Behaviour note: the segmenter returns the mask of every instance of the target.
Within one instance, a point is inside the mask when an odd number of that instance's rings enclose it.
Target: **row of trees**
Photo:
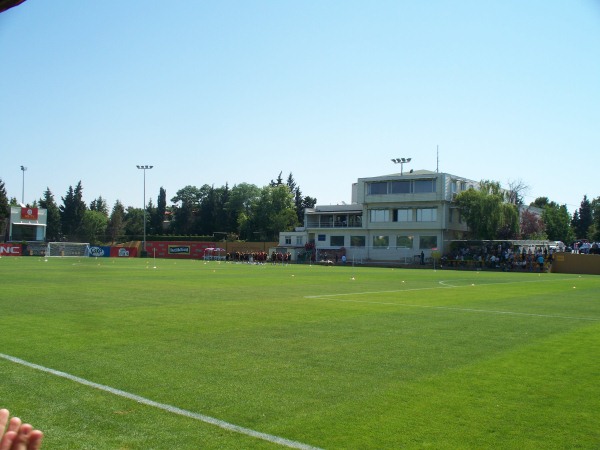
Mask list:
[[[205,185],[201,187],[187,186],[179,190],[167,206],[167,193],[161,186],[156,202],[150,200],[146,208],[146,235],[185,235],[214,236],[219,239],[276,240],[280,231],[292,229],[303,223],[304,209],[316,206],[316,199],[302,194],[291,173],[284,183],[281,172],[276,180],[261,188],[252,184],[242,183],[231,188],[227,185],[220,187]],[[29,206],[47,209],[47,221],[46,236],[48,241],[82,241],[94,243],[110,243],[141,239],[144,228],[144,209],[125,206],[118,199],[110,211],[107,202],[101,196],[91,201],[88,207],[83,200],[83,187],[80,180],[75,187],[69,186],[60,206],[49,188],[45,191],[43,197]],[[4,184],[0,179],[0,221],[6,217],[8,206],[18,205],[16,198],[8,200]]]
[[[276,240],[280,231],[288,230],[303,224],[304,209],[316,206],[316,199],[302,194],[291,173],[285,182],[281,174],[262,189],[252,184],[242,183],[231,188],[227,185],[220,187],[205,185],[201,187],[187,186],[177,191],[168,206],[166,192],[161,186],[156,202],[150,200],[146,208],[146,229],[148,235],[213,236],[218,239]],[[481,181],[479,188],[461,192],[455,199],[462,217],[470,228],[470,239],[541,239],[558,240],[569,243],[582,238],[600,242],[600,196],[590,201],[585,195],[579,209],[570,217],[566,205],[559,205],[545,197],[538,198],[529,205],[536,209],[524,207],[522,192],[528,188],[520,182],[510,185],[508,190],[503,190],[497,181]],[[62,199],[62,204],[58,205],[50,189],[46,190],[42,198],[30,205],[47,209],[48,217],[46,237],[53,241],[65,240],[104,243],[141,239],[144,227],[144,209],[127,207],[117,200],[111,210],[102,196],[92,200],[88,206],[83,200],[83,188],[80,180],[74,189],[71,185]],[[8,200],[4,184],[0,179],[0,222],[5,218],[10,205],[18,205],[16,198]]]
[[[503,190],[498,182],[482,181],[478,189],[464,191],[457,195],[456,202],[460,212],[470,229],[470,237],[474,239],[547,239],[555,241],[562,241],[569,244],[578,239],[600,242],[600,196],[591,201],[585,195],[578,209],[571,217],[566,206],[557,204],[546,197],[539,197],[527,207],[524,205],[522,193],[527,187],[520,182],[510,186],[508,190]]]

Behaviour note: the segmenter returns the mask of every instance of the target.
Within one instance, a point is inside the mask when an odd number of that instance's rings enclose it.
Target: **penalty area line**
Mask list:
[[[320,448],[311,446],[306,444],[240,426],[215,418],[183,409],[170,405],[158,402],[124,391],[94,382],[63,372],[33,363],[8,355],[0,353],[0,358],[30,368],[66,379],[102,391],[171,413],[190,418],[233,432],[273,443],[289,448],[305,450],[321,450]]]

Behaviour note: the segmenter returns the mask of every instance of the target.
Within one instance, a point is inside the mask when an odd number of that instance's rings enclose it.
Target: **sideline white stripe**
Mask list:
[[[341,299],[332,298],[327,296],[320,297],[313,296],[312,299],[320,299],[330,301],[370,304],[384,305],[405,307],[418,308],[423,308],[444,310],[466,312],[473,312],[493,314],[513,315],[518,316],[526,316],[547,318],[563,319],[585,321],[600,321],[600,318],[586,317],[567,316],[544,314],[528,313],[509,311],[491,310],[467,308],[449,307],[430,305],[423,305],[409,304],[390,302],[365,301],[361,300]]]
[[[305,450],[323,450],[319,448],[295,441],[232,424],[206,415],[196,413],[158,402],[108,386],[99,384],[70,374],[42,366],[8,355],[0,353],[0,358],[34,369],[73,381],[80,384],[87,386],[135,401],[142,404],[153,407],[172,413],[194,419],[219,427],[223,429],[284,446],[289,448]]]

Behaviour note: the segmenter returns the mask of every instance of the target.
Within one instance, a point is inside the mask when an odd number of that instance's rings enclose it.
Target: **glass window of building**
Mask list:
[[[368,194],[371,195],[378,195],[387,194],[387,187],[388,183],[386,182],[374,182],[368,184]]]
[[[413,219],[413,210],[410,208],[402,208],[394,210],[394,222],[411,222]]]
[[[344,246],[344,236],[331,236],[330,239],[330,245],[333,246],[337,246],[341,247]]]
[[[389,220],[389,210],[387,209],[371,209],[373,210],[369,210],[370,223],[371,222],[388,222]]]
[[[391,184],[391,193],[396,194],[407,194],[411,192],[411,182],[409,181],[392,181]]]
[[[396,238],[396,247],[411,248],[413,248],[413,236],[405,235],[397,235]]]
[[[432,249],[437,248],[437,236],[420,236],[419,243],[419,249],[425,250],[428,249]]]
[[[350,245],[353,247],[365,247],[366,245],[366,237],[364,236],[351,236],[350,239]]]
[[[431,193],[436,192],[436,180],[434,179],[431,179],[427,180],[415,180],[414,183],[414,193]]]
[[[419,222],[433,222],[437,220],[437,208],[420,208],[416,210],[416,221]]]
[[[389,247],[389,236],[373,236],[373,247],[376,248]]]

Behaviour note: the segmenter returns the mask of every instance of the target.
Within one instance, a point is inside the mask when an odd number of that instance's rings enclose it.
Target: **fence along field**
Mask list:
[[[429,446],[436,448],[594,448],[600,439],[597,415],[600,405],[597,365],[600,346],[599,277],[550,274],[467,272],[341,267],[230,264],[214,262],[157,260],[130,259],[44,258],[0,258],[0,269],[5,282],[0,299],[0,354],[0,399],[4,405],[45,431],[47,448],[378,448],[411,448]]]

